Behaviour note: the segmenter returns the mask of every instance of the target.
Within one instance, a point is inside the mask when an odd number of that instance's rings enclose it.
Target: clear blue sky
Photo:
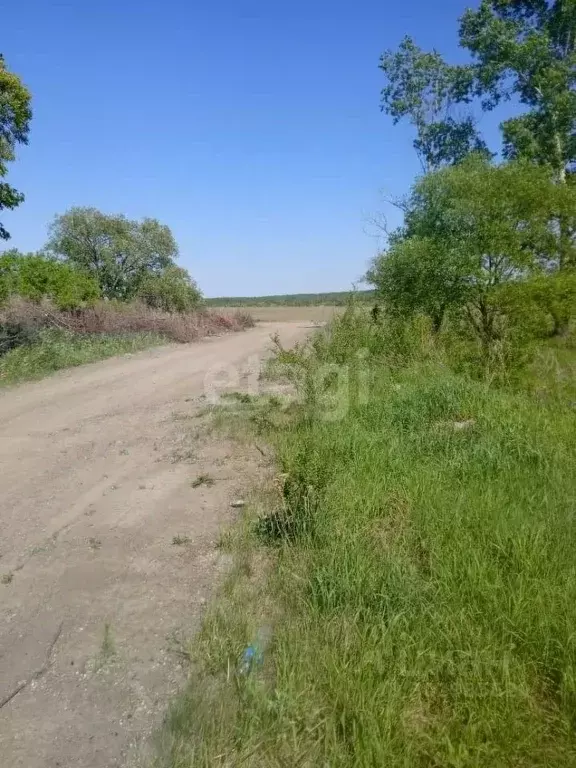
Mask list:
[[[135,217],[154,216],[171,227],[181,248],[181,263],[192,272],[206,295],[248,295],[346,289],[362,275],[378,244],[367,232],[367,219],[382,209],[381,193],[403,193],[419,170],[408,125],[395,126],[379,110],[379,93],[383,84],[378,62],[381,53],[409,32],[422,47],[436,47],[450,58],[463,58],[457,49],[457,18],[469,3],[464,0],[382,2],[378,0],[221,0],[216,2],[128,0],[30,0],[3,6],[0,47],[9,68],[19,73],[32,92],[34,113],[29,146],[21,150],[6,179],[27,195],[24,205],[2,217],[13,238],[9,244],[26,251],[40,248],[46,240],[46,228],[54,215],[78,204]],[[481,122],[490,140],[496,139],[493,116]]]

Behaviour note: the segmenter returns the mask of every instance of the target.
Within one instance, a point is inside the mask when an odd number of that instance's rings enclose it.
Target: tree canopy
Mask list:
[[[408,117],[417,129],[415,147],[429,169],[460,161],[467,152],[486,148],[476,129],[468,107],[479,98],[482,110],[492,110],[503,101],[515,98],[527,109],[525,113],[502,123],[504,151],[507,158],[524,158],[551,166],[560,181],[564,181],[576,159],[576,4],[571,0],[482,0],[478,9],[468,9],[460,19],[459,44],[470,53],[470,63],[463,65],[448,65],[438,52],[424,53],[409,37],[404,40],[397,51],[387,51],[382,57],[380,66],[387,80],[382,93],[382,108],[396,121]],[[463,114],[455,110],[465,104]]]
[[[488,149],[476,130],[475,122],[470,114],[456,116],[455,108],[459,100],[466,101],[473,77],[471,67],[448,66],[436,50],[428,53],[421,50],[410,37],[405,37],[397,51],[386,51],[381,58],[380,65],[387,82],[382,92],[382,109],[392,116],[395,124],[407,117],[417,130],[414,147],[425,171],[460,161],[471,151],[488,154]]]
[[[430,173],[417,181],[406,203],[404,226],[392,236],[388,249],[376,259],[367,277],[391,309],[401,313],[420,311],[431,316],[436,327],[440,327],[445,311],[452,306],[464,309],[483,339],[489,339],[495,318],[490,298],[499,285],[553,269],[561,256],[561,244],[554,224],[561,210],[576,210],[576,192],[571,185],[556,185],[546,168],[522,160],[495,166],[481,156],[471,155],[459,164]]]
[[[160,224],[156,219],[131,220],[122,215],[107,215],[93,208],[76,207],[61,215],[56,217],[50,229],[50,236],[46,248],[49,253],[92,274],[98,281],[102,295],[106,298],[129,299],[136,296],[144,280],[175,266],[175,261],[178,256],[178,246],[168,226]]]
[[[10,72],[6,67],[3,57],[0,53],[0,211],[17,207],[24,199],[24,195],[2,180],[7,174],[7,164],[15,159],[15,148],[18,143],[26,144],[28,139],[29,125],[32,115],[30,105],[31,98],[30,94],[17,75]],[[0,220],[0,239],[8,239],[10,236]]]
[[[414,145],[426,173],[414,186],[404,206],[405,224],[390,236],[387,249],[376,258],[367,276],[390,311],[402,314],[417,312],[428,314],[438,330],[447,310],[457,308],[486,347],[498,336],[498,320],[506,316],[509,323],[521,317],[523,324],[536,305],[556,332],[564,332],[575,313],[576,235],[576,104],[576,2],[572,0],[481,0],[477,8],[465,10],[459,25],[459,45],[469,53],[469,62],[452,66],[436,51],[424,52],[407,36],[396,51],[385,51],[379,65],[385,76],[381,107],[396,123],[407,118],[417,130]],[[476,127],[472,109],[491,111],[510,99],[521,105],[525,112],[501,123],[503,163],[497,164]]]

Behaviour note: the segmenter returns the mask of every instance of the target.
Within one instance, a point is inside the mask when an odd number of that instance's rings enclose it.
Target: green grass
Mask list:
[[[64,331],[42,331],[39,343],[19,347],[0,357],[0,386],[10,385],[24,381],[38,379],[62,369],[85,364],[117,355],[139,351],[153,346],[166,343],[166,339],[155,333],[138,333],[122,335],[76,334]]]
[[[282,493],[267,502],[258,524],[249,526],[236,549],[239,564],[207,621],[198,650],[200,670],[167,719],[159,765],[181,768],[196,766],[316,766],[372,768],[378,766],[564,766],[576,764],[576,472],[576,410],[566,397],[541,398],[529,381],[525,391],[506,391],[454,374],[417,333],[404,343],[404,359],[398,356],[397,334],[375,336],[367,325],[347,318],[316,343],[313,355],[303,367],[312,372],[317,360],[355,361],[359,348],[370,352],[371,396],[356,398],[361,389],[353,384],[350,407],[341,420],[325,420],[322,398],[309,395],[288,428],[269,430],[280,463]],[[264,623],[273,625],[273,643],[264,665],[245,680],[233,674],[242,650]],[[272,565],[267,577],[254,580],[249,573],[265,552]],[[575,359],[568,347],[562,350],[563,371],[569,370]],[[268,407],[269,422],[276,420],[275,407]]]
[[[191,483],[191,487],[196,489],[203,486],[210,487],[214,485],[216,481],[210,474],[206,473],[200,473]]]
[[[554,339],[538,351],[534,360],[527,371],[526,380],[527,387],[538,397],[548,400],[552,399],[576,406],[576,337],[570,337],[566,339]]]

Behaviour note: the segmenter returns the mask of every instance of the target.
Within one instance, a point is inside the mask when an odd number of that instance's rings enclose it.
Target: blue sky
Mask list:
[[[363,274],[378,246],[367,220],[382,210],[381,193],[404,193],[419,169],[408,125],[395,126],[379,109],[379,93],[383,84],[378,62],[380,54],[410,33],[423,48],[436,47],[450,58],[462,59],[457,47],[457,18],[469,3],[461,0],[406,0],[402,2],[322,0],[220,0],[215,2],[127,0],[32,0],[3,7],[1,48],[9,68],[19,74],[32,91],[34,114],[29,146],[22,148],[6,179],[27,195],[20,209],[2,215],[12,238],[10,245],[29,251],[42,247],[50,219],[74,205],[87,205],[133,217],[153,216],[172,227],[181,249],[181,264],[191,271],[206,295],[250,295],[346,289]],[[490,140],[497,137],[493,115],[480,123]]]

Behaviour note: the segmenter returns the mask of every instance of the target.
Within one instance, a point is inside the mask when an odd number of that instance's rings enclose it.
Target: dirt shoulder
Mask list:
[[[0,749],[5,765],[33,768],[63,766],[118,767],[136,755],[163,714],[167,700],[182,683],[183,674],[176,651],[179,635],[193,633],[202,618],[203,606],[225,564],[216,547],[220,527],[231,519],[230,499],[258,472],[258,455],[243,455],[238,448],[210,436],[191,437],[194,416],[201,408],[206,383],[227,382],[239,388],[268,346],[269,336],[277,330],[286,344],[304,337],[309,331],[303,323],[264,324],[245,334],[215,338],[184,347],[167,347],[74,369],[45,380],[0,393],[0,577]],[[209,474],[215,484],[192,488],[194,478]]]

